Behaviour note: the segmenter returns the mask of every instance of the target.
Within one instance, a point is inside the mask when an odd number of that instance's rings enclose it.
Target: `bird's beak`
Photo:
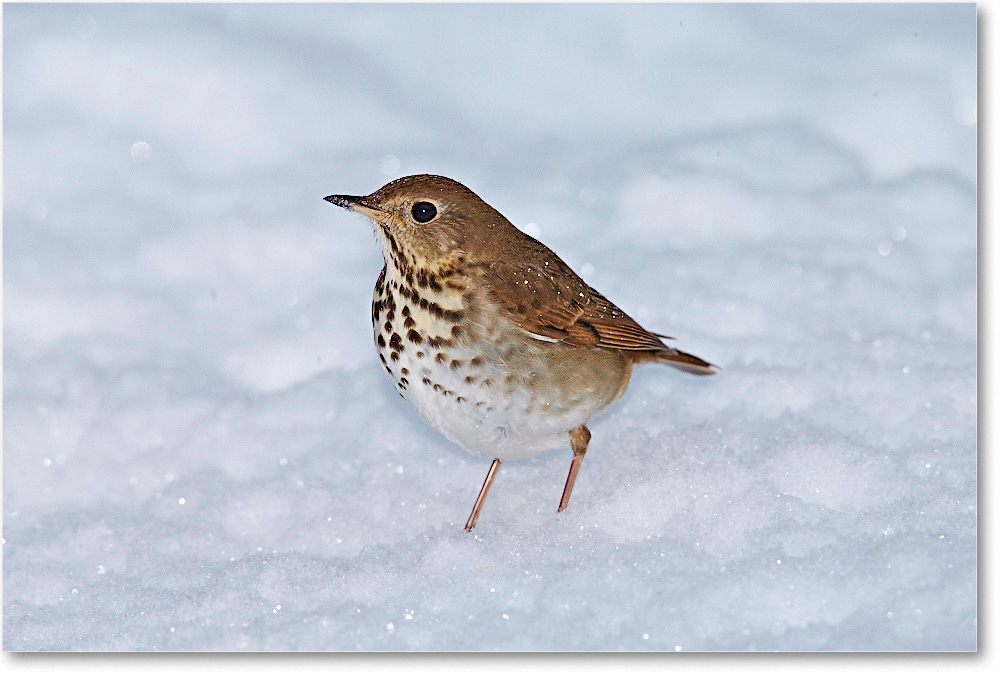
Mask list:
[[[376,213],[382,213],[382,210],[374,206],[367,202],[368,197],[364,196],[340,195],[331,195],[323,198],[327,201],[333,204],[367,216],[372,216]]]
[[[362,202],[363,197],[359,196],[343,195],[331,195],[324,198],[327,201],[335,205],[351,210],[353,206],[358,205]]]

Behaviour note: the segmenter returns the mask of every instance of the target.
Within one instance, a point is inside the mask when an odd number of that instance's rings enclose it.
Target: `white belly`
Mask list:
[[[597,411],[592,409],[564,408],[519,389],[505,391],[504,375],[495,364],[486,364],[476,370],[474,383],[466,382],[470,370],[463,368],[451,369],[449,365],[454,358],[466,364],[476,355],[457,347],[449,349],[446,364],[435,362],[436,352],[408,348],[400,353],[398,362],[389,361],[390,377],[403,397],[424,420],[450,440],[471,453],[480,454],[503,461],[531,456],[569,444],[568,432],[591,418]],[[408,375],[400,374],[405,367]]]

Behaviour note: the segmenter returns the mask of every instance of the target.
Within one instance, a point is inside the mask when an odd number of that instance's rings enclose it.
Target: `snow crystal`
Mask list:
[[[133,160],[140,163],[148,162],[151,158],[152,152],[151,148],[148,143],[140,141],[133,144],[130,149],[130,154]]]

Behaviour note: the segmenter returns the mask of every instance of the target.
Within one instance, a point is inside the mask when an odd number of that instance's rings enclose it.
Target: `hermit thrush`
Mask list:
[[[586,423],[624,394],[635,363],[662,362],[694,374],[707,375],[715,372],[707,361],[669,347],[583,281],[550,249],[521,231],[464,185],[436,175],[416,175],[396,179],[367,196],[330,195],[325,200],[370,218],[386,263],[375,285],[372,312],[374,335],[380,360],[400,395],[434,428],[467,451],[494,458],[465,529],[473,529],[501,461],[535,455],[564,444],[568,434],[573,457],[558,510],[565,510],[591,435]]]

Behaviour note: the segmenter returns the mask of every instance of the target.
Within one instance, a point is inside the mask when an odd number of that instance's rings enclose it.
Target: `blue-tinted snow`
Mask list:
[[[970,650],[976,644],[976,18],[974,5],[864,6],[6,6],[4,10],[4,641],[6,650],[575,650]],[[592,284],[645,325],[678,337],[677,345],[721,365],[721,375],[698,379],[664,368],[644,367],[619,405],[590,425],[595,435],[568,511],[556,514],[570,449],[504,465],[473,536],[461,529],[490,461],[466,455],[425,426],[392,391],[371,346],[368,303],[381,260],[366,222],[321,201],[329,193],[365,193],[400,175],[427,171],[457,178],[559,253]]]

